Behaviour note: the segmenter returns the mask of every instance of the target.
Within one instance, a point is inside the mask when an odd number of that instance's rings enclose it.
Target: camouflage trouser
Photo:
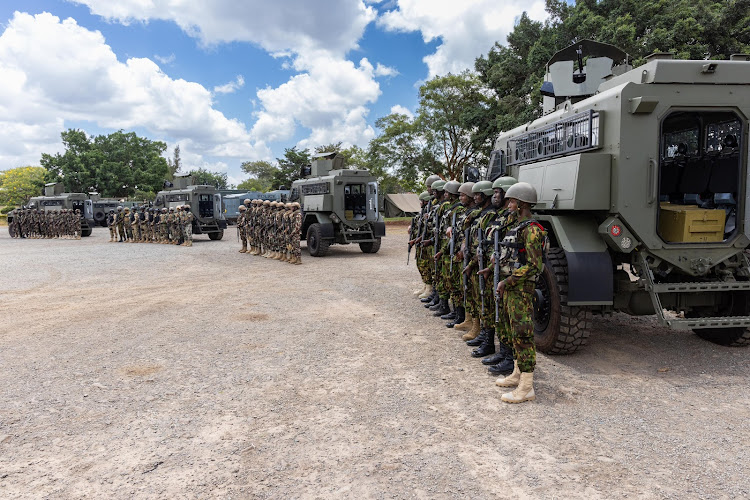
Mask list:
[[[439,298],[447,300],[450,296],[450,278],[447,260],[441,257],[437,262],[436,268],[437,274],[437,278],[436,282]]]
[[[243,246],[245,246],[247,239],[247,230],[245,226],[241,226],[239,227],[238,228],[238,233],[239,239]]]
[[[535,349],[532,313],[532,294],[518,290],[506,291],[503,296],[502,322],[512,338],[512,347],[520,372],[534,372],[536,354]]]
[[[132,226],[133,232],[133,237],[135,241],[140,241],[141,237],[141,232],[140,225],[134,225]]]
[[[114,226],[109,226],[110,235],[111,239],[116,239],[116,227]]]
[[[472,273],[473,292],[475,309],[472,313],[474,317],[479,317],[482,328],[489,328],[494,329],[494,303],[492,291],[492,280],[488,279],[485,282],[484,293],[480,293],[480,288],[479,277],[476,273],[476,266]],[[482,302],[484,306],[484,310],[482,315]]]
[[[463,267],[463,262],[461,261],[454,260],[451,272],[450,260],[447,262],[446,266],[449,276],[449,287],[450,299],[452,300],[454,307],[463,306],[464,299],[463,294],[463,286],[461,274],[461,271]]]
[[[434,267],[432,261],[429,257],[433,252],[433,247],[431,246],[421,248],[417,247],[417,266],[425,284],[433,284],[433,271]]]
[[[117,227],[119,238],[120,239],[122,240],[126,238],[124,227],[122,224],[118,224]]]
[[[193,240],[192,228],[192,224],[190,223],[186,223],[185,228],[185,237],[186,241],[192,242]]]

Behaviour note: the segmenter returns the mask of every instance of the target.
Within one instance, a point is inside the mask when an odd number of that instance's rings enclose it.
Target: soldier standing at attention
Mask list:
[[[292,219],[292,233],[291,237],[292,245],[292,263],[296,265],[302,264],[301,257],[301,250],[300,246],[302,222],[302,215],[300,209],[300,205],[297,201],[291,204],[293,208]]]
[[[246,225],[246,207],[244,204],[239,206],[239,214],[237,220],[237,229],[239,238],[242,246],[238,253],[247,253],[247,242],[245,229]]]
[[[110,242],[115,242],[116,236],[116,216],[113,209],[110,209],[109,213],[107,216],[107,226],[109,230],[110,234]]]
[[[130,211],[129,207],[125,207],[123,210],[123,227],[125,234],[125,242],[132,242],[132,223]]]
[[[119,242],[123,242],[124,238],[124,215],[122,206],[118,206],[117,211],[116,217],[115,222],[116,220],[116,226],[119,237]]]
[[[136,243],[140,242],[141,232],[140,215],[137,209],[134,206],[133,210],[132,227],[133,235],[133,239],[132,241]]]
[[[543,270],[543,253],[546,234],[542,226],[532,218],[531,208],[537,201],[537,193],[533,185],[520,181],[509,188],[505,196],[509,199],[508,209],[518,215],[518,225],[509,231],[503,241],[503,246],[512,251],[506,252],[512,273],[507,277],[498,283],[497,292],[502,298],[507,322],[510,326],[516,358],[514,370],[509,376],[499,378],[495,384],[501,387],[517,387],[512,391],[502,395],[501,400],[508,403],[518,403],[534,400],[533,376],[536,355],[534,341],[532,296],[534,292],[536,278]]]
[[[193,245],[193,240],[192,225],[194,218],[194,216],[189,205],[184,205],[185,221],[185,234],[186,240],[184,245],[190,247]]]

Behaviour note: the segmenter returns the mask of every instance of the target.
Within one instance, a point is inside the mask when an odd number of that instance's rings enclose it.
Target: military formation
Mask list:
[[[10,233],[14,238],[45,239],[61,238],[66,239],[81,239],[81,219],[80,210],[65,209],[44,211],[43,210],[22,208],[11,211]]]
[[[111,210],[107,217],[107,224],[110,234],[110,242],[149,243],[169,244],[187,246],[192,246],[193,239],[192,226],[194,218],[189,205],[183,205],[177,207],[157,209],[152,207],[129,208],[118,207],[117,212]]]
[[[409,251],[415,246],[417,264],[424,286],[414,292],[434,315],[450,322],[445,326],[466,332],[461,338],[474,348],[470,355],[481,359],[491,374],[498,375],[496,386],[515,389],[502,394],[501,400],[510,404],[534,400],[533,375],[536,357],[535,353],[532,300],[537,276],[543,271],[543,261],[546,244],[546,231],[532,216],[531,207],[538,201],[534,186],[510,177],[501,177],[494,181],[466,182],[444,181],[434,174],[426,180],[427,190],[420,195],[422,210],[412,221],[409,231]]]
[[[299,203],[285,203],[274,201],[245,199],[243,204],[239,208],[239,215],[237,220],[238,236],[242,245],[239,253],[247,253],[251,255],[260,255],[267,258],[284,261],[294,264],[301,264],[300,238],[302,223],[302,217]]]

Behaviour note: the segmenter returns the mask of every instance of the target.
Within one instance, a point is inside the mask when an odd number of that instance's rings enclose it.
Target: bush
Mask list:
[[[8,214],[8,213],[16,208],[15,206],[9,205],[10,206],[6,206],[0,209],[0,214]]]

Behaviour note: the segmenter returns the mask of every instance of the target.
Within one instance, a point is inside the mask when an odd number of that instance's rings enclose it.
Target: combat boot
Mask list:
[[[431,284],[425,284],[424,292],[421,293],[418,298],[422,301],[423,301],[429,297],[431,297],[433,292],[433,288]]]
[[[495,385],[502,387],[514,387],[518,385],[520,378],[520,371],[518,367],[517,361],[514,361],[513,366],[513,370],[511,374],[506,376],[501,376],[496,380]]]
[[[456,324],[454,327],[457,330],[461,330],[466,331],[470,330],[473,324],[473,319],[470,313],[464,310],[464,318],[462,322]]]
[[[294,263],[295,265],[299,265],[302,264],[301,257],[302,256],[296,256],[295,259]]]
[[[462,340],[469,342],[473,342],[472,343],[467,345],[480,345],[482,339],[478,340],[477,339],[481,332],[480,323],[479,318],[471,318],[471,326],[467,333],[462,336]],[[476,340],[476,344],[472,344],[475,342]]]
[[[246,253],[247,251],[247,246],[245,242],[243,242],[242,247],[239,251],[239,253]]]
[[[426,287],[427,285],[423,283],[420,289],[414,290],[413,295],[418,296],[420,296],[426,289]]]
[[[448,328],[453,328],[464,321],[465,321],[465,309],[462,305],[455,308],[455,317],[452,322],[447,323],[446,326]]]
[[[506,375],[511,374],[514,369],[513,351],[510,347],[501,342],[500,343],[499,349],[494,357],[499,359],[496,362],[490,363],[489,360],[482,360],[483,364],[490,365],[488,369],[489,373],[495,375]]]
[[[434,311],[436,307],[439,304],[440,300],[439,294],[437,290],[436,290],[431,301],[425,307],[429,309]]]
[[[438,294],[437,290],[434,286],[433,289],[433,293],[426,299],[422,299],[425,308],[429,308],[435,305]]]
[[[454,320],[456,317],[456,308],[454,304],[452,309],[449,307],[449,309],[448,313],[445,314],[440,317],[443,320]],[[451,303],[449,301],[449,305],[450,307]]]
[[[433,316],[440,317],[443,319],[442,317],[450,313],[449,301],[448,297],[444,299],[440,299],[439,303],[437,308],[433,314]]]
[[[533,386],[533,372],[522,372],[520,376],[517,388],[511,392],[502,395],[501,400],[507,403],[519,403],[527,401],[533,401],[535,398],[535,394]]]
[[[495,346],[494,341],[495,333],[493,329],[485,328],[483,332],[484,336],[484,340],[477,348],[472,351],[471,356],[477,358],[486,356],[495,353]]]

